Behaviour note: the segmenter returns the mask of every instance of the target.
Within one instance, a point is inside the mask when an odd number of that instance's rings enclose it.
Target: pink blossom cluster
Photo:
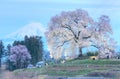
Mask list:
[[[11,46],[10,53],[10,57],[9,58],[11,62],[17,63],[19,60],[20,63],[24,63],[30,60],[31,58],[30,52],[29,54],[27,47],[26,49],[26,46],[22,45],[17,45],[12,47]]]

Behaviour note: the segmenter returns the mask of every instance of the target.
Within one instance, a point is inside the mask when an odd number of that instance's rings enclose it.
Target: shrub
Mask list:
[[[98,54],[98,52],[87,52],[87,56],[97,56]]]

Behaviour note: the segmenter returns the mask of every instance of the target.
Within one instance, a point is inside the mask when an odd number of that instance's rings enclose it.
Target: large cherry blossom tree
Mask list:
[[[66,47],[66,43],[69,43],[70,47],[70,49],[72,52],[73,55],[76,52],[73,50],[78,49],[79,49],[79,57],[82,56],[82,48],[89,47],[89,46],[93,46],[101,50],[101,47],[104,47],[104,50],[107,46],[107,49],[112,49],[114,48],[109,48],[109,41],[111,37],[110,38],[110,34],[112,34],[112,30],[109,22],[110,22],[109,16],[103,15],[99,18],[98,22],[94,21],[89,15],[87,11],[80,9],[78,9],[74,11],[63,12],[59,15],[57,15],[51,18],[49,25],[49,28],[46,34],[47,39],[49,48],[50,49],[50,53],[53,58],[59,59],[64,53],[64,48]]]

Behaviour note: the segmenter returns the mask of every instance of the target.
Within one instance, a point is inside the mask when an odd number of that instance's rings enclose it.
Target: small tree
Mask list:
[[[29,36],[31,37],[25,36],[24,40],[20,41],[14,41],[13,46],[20,45],[18,44],[23,45],[25,45],[27,48],[31,56],[31,63],[35,65],[36,63],[42,60],[43,52],[43,46],[42,37],[40,36]]]
[[[27,46],[21,45],[17,45],[10,48],[10,54],[9,59],[12,64],[12,67],[15,67],[15,69],[24,68],[27,66],[31,58],[31,56],[28,51],[26,47]]]
[[[8,70],[12,69],[9,67],[11,67],[11,63],[9,59],[8,58],[10,55],[10,51],[11,45],[9,44],[8,43],[5,55],[6,59],[7,57],[6,64],[6,69]]]
[[[1,66],[1,59],[4,52],[4,46],[2,41],[0,39],[0,68]]]
[[[32,64],[35,64],[41,60],[42,60],[43,52],[43,46],[42,37],[40,36],[33,36],[29,37],[25,36],[24,43],[25,41],[25,45],[28,49],[30,53],[32,58],[31,61]]]

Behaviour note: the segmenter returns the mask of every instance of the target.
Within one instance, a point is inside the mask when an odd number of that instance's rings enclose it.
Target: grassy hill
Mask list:
[[[117,78],[120,74],[120,60],[104,59],[96,60],[92,60],[88,59],[82,60],[76,59],[78,60],[71,60],[64,62],[66,63],[56,64],[51,64],[51,65],[40,68],[26,69],[22,69],[14,71],[14,73],[16,76],[20,76],[23,75],[28,77],[32,77],[42,75],[57,76],[79,76],[77,75],[84,76],[105,76],[103,77],[110,76],[117,76]]]

